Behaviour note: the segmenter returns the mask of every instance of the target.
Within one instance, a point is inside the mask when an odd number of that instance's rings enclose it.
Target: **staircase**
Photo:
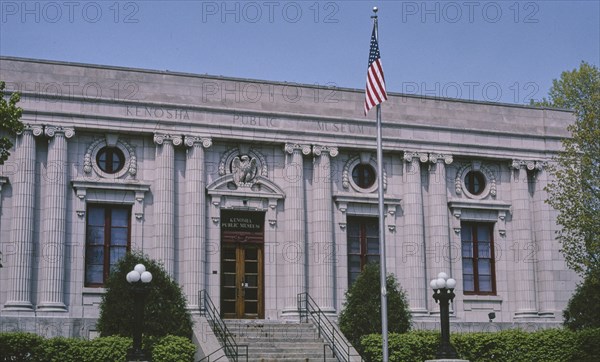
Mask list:
[[[248,362],[273,362],[277,361],[294,362],[310,362],[315,361],[338,362],[331,350],[323,339],[319,337],[319,333],[312,323],[287,323],[282,321],[246,320],[225,320],[227,327],[238,345],[248,345]]]

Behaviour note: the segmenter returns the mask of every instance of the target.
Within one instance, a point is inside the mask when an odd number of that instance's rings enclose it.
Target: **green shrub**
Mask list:
[[[45,339],[34,334],[17,332],[19,333],[0,333],[0,362],[126,362],[126,355],[132,344],[132,339],[125,337],[117,336],[101,337],[90,341],[60,337]],[[169,335],[162,338],[156,338],[154,342],[154,348],[152,352],[152,362],[193,362],[196,347],[191,341],[184,337]]]
[[[196,346],[186,338],[182,337],[169,335],[163,338],[157,343],[154,346],[152,353],[152,358],[153,362],[193,362],[196,349]]]
[[[33,333],[15,332],[9,332],[5,333],[0,333],[0,361],[10,361],[21,362],[36,361],[36,356],[37,352],[44,340],[43,338]]]
[[[118,335],[132,337],[135,328],[134,313],[134,298],[131,286],[126,282],[126,274],[132,270],[136,264],[142,263],[153,276],[146,302],[144,314],[144,340],[147,336],[162,337],[168,335],[175,335],[185,337],[191,340],[192,330],[192,322],[190,314],[186,307],[186,300],[179,285],[173,280],[157,262],[139,253],[129,253],[120,260],[111,271],[110,276],[106,284],[106,292],[103,297],[100,307],[100,316],[97,326],[102,336]]]
[[[600,267],[596,267],[586,275],[583,283],[579,284],[575,292],[569,301],[567,308],[563,312],[565,320],[563,325],[572,330],[581,330],[587,328],[600,328]]]
[[[38,354],[38,360],[41,362],[80,362],[85,360],[85,347],[86,341],[79,339],[71,339],[63,337],[54,337],[56,338],[47,339],[42,343],[41,348]]]
[[[495,332],[461,333],[451,334],[451,342],[456,349],[459,358],[468,360],[472,362],[497,361],[508,362],[561,362],[581,361],[590,362],[600,360],[600,329],[592,329],[576,332],[564,329],[548,329],[535,332],[526,332],[519,330],[510,330]],[[439,333],[432,331],[418,331],[404,334],[390,334],[388,340],[390,361],[414,362],[434,359],[439,342]],[[370,335],[363,338],[361,342],[363,346],[365,360],[374,362],[381,361],[381,354],[382,344],[380,335]]]
[[[127,352],[132,346],[132,339],[130,338],[118,336],[105,337],[97,338],[89,342],[86,347],[86,357],[85,362],[125,362]]]
[[[339,323],[340,329],[360,354],[362,351],[360,340],[363,336],[381,331],[381,303],[380,296],[381,292],[380,271],[379,264],[366,264],[366,266],[352,286],[345,293],[345,301],[339,317]],[[400,287],[394,276],[390,274],[386,279],[388,311],[388,328],[389,332],[404,333],[410,329],[411,317],[405,293]]]

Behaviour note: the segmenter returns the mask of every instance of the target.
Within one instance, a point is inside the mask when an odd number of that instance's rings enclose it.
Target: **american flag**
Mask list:
[[[388,99],[387,96],[383,71],[380,58],[380,54],[374,26],[371,38],[366,87],[366,93],[364,110],[366,115],[370,109]]]

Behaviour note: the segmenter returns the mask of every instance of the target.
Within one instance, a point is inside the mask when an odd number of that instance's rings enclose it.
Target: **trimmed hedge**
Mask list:
[[[0,333],[0,362],[126,362],[127,350],[133,345],[130,338],[118,336],[102,337],[89,341],[78,339],[72,339],[61,337],[46,339],[31,333],[15,332]],[[152,362],[192,362],[196,349],[195,345],[188,338],[170,335],[162,338],[157,341],[152,352]]]
[[[459,333],[451,334],[451,342],[458,354],[459,358],[475,362],[491,361],[522,362],[538,361],[542,362],[596,361],[600,360],[600,329],[590,329],[577,332],[564,329],[547,329],[534,332],[525,332],[521,330],[509,330],[496,332]],[[418,362],[435,358],[439,340],[439,333],[434,331],[418,331],[402,334],[390,334],[388,342],[389,350],[389,361]],[[361,342],[365,352],[363,356],[366,361],[373,362],[381,361],[381,335],[373,334],[364,337]]]

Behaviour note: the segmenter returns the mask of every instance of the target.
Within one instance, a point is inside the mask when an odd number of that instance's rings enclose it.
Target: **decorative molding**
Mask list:
[[[334,146],[328,146],[314,145],[313,148],[313,153],[315,156],[319,156],[323,153],[321,152],[326,152],[332,157],[336,157],[339,153],[338,148]]]
[[[277,224],[277,220],[269,219],[268,222],[271,227],[275,227]]]
[[[268,166],[265,156],[259,151],[253,148],[248,149],[247,153],[242,154],[239,147],[234,147],[223,153],[220,160],[218,170],[220,177],[229,174],[235,175],[233,181],[237,187],[252,187],[257,181],[258,176],[268,178]]]
[[[184,136],[184,142],[185,146],[189,147],[193,147],[194,145],[199,146],[203,146],[201,147],[208,148],[212,146],[212,140],[211,138],[195,136]]]
[[[144,207],[145,193],[150,190],[150,185],[133,182],[128,183],[122,182],[92,181],[86,180],[73,180],[72,185],[75,190],[77,199],[76,212],[79,217],[84,217],[86,210],[86,201],[120,203],[133,205],[133,213],[137,220],[142,220],[144,213]],[[92,200],[90,198],[89,191],[96,191]]]
[[[394,232],[396,231],[396,225],[388,225],[388,230],[393,233]]]
[[[449,200],[448,205],[454,217],[452,220],[452,227],[456,234],[459,234],[461,229],[461,220],[464,219],[464,211],[467,210],[483,212],[483,215],[486,215],[486,220],[496,223],[499,234],[504,237],[506,233],[506,216],[509,211],[510,213],[511,204],[506,202],[491,200],[480,200],[458,199]],[[496,212],[496,216],[493,218],[489,215],[489,211]]]
[[[311,152],[311,146],[307,144],[301,145],[303,144],[286,143],[284,147],[285,152],[289,153],[287,154],[293,154],[295,150],[296,151],[300,151],[305,155],[309,155]]]
[[[345,221],[344,223],[340,222],[339,225],[339,226],[341,230],[346,230],[347,223],[346,225]]]
[[[153,139],[156,144],[161,145],[166,141],[171,141],[174,146],[178,146],[182,144],[184,138],[180,135],[175,135],[159,133],[155,133]]]
[[[453,156],[450,154],[433,153],[429,153],[429,157],[428,159],[430,163],[437,163],[438,161],[442,161],[447,165],[451,164],[453,161]]]
[[[517,170],[521,168],[525,168],[529,171],[534,171],[532,170],[541,171],[548,165],[547,161],[526,160],[522,160],[514,159],[509,165],[509,167],[513,169]]]
[[[470,163],[463,164],[457,171],[455,179],[455,193],[459,195],[463,194],[467,197],[473,199],[484,199],[490,195],[495,199],[497,195],[497,185],[495,173],[490,168],[478,161],[473,161]],[[478,195],[473,195],[468,192],[464,184],[464,178],[469,171],[479,171],[484,175],[486,183],[484,191]]]
[[[44,128],[44,132],[46,136],[50,137],[54,137],[56,133],[62,133],[67,139],[71,138],[75,135],[75,131],[74,128],[51,125],[46,125]]]
[[[93,170],[100,176],[104,178],[115,179],[121,177],[127,173],[133,177],[137,174],[137,158],[134,147],[124,140],[119,138],[109,137],[112,135],[107,135],[104,139],[100,138],[93,141],[88,147],[84,156],[83,169],[84,173],[89,174]],[[99,150],[110,144],[112,144],[116,147],[119,148],[125,157],[125,165],[119,172],[112,174],[106,173],[100,169],[96,163],[96,155]]]
[[[413,159],[417,159],[422,163],[424,163],[429,161],[429,157],[428,153],[416,151],[410,151],[406,150],[405,149],[403,159],[404,157],[405,162],[412,162],[415,160]]]
[[[213,223],[216,225],[218,225],[220,220],[220,218],[218,217],[213,217],[211,218]]]
[[[342,188],[347,189],[352,188],[353,190],[362,193],[371,193],[376,191],[378,187],[377,177],[378,178],[377,172],[378,168],[377,161],[371,156],[366,163],[363,154],[359,154],[361,155],[356,155],[346,161],[343,168],[342,175]],[[376,182],[370,187],[366,189],[361,188],[355,184],[350,175],[351,171],[359,164],[370,164],[375,171],[376,178]],[[387,191],[387,174],[386,169],[384,164],[383,171],[383,187],[384,191]]]
[[[43,134],[44,134],[44,127],[41,125],[37,125],[25,124],[23,130],[19,132],[16,132],[17,136],[23,134],[23,132],[30,132],[34,135],[33,136],[37,137]]]

